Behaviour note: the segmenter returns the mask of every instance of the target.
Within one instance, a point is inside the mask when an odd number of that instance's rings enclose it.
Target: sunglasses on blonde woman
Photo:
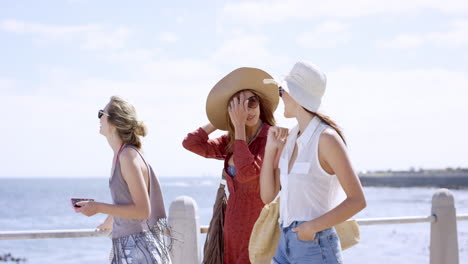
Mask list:
[[[98,113],[98,117],[100,120],[103,115],[109,116],[111,116],[103,111],[105,110],[99,110]]]

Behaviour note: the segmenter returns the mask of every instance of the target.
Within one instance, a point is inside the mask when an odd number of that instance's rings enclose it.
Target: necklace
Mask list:
[[[251,142],[257,135],[263,126],[263,123],[261,123],[261,124],[257,129],[253,136],[249,139],[248,144],[252,143]]]

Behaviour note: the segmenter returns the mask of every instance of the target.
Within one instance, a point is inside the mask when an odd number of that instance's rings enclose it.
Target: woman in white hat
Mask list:
[[[299,263],[342,263],[340,244],[334,226],[350,218],[365,207],[366,203],[361,184],[358,177],[353,169],[346,150],[346,143],[338,126],[327,117],[320,113],[319,109],[326,85],[326,77],[317,67],[303,62],[297,62],[279,89],[279,94],[284,102],[285,108],[284,116],[288,118],[297,118],[298,125],[289,132],[286,128],[272,127],[269,132],[261,175],[261,198],[264,203],[270,203],[280,191],[280,215],[279,219],[281,227],[280,239],[273,262],[278,264]],[[344,200],[339,198],[343,190],[346,196]],[[266,84],[271,81],[265,80]]]
[[[226,211],[223,235],[224,239],[224,252],[223,263],[230,264],[243,264],[250,263],[249,258],[248,248],[251,231],[264,205],[260,197],[259,179],[265,148],[267,134],[270,127],[275,125],[273,113],[277,106],[279,100],[277,84],[265,84],[262,80],[273,78],[267,73],[257,68],[239,68],[228,74],[214,86],[208,96],[206,106],[207,115],[210,123],[188,134],[182,143],[186,149],[204,157],[224,160],[224,167],[223,174],[227,174],[226,178],[229,194]],[[228,130],[227,134],[215,139],[209,139],[208,135],[217,129]]]

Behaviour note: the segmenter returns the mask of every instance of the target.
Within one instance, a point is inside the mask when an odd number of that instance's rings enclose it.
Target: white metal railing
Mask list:
[[[92,237],[102,237],[109,236],[110,232],[100,231],[96,229],[69,229],[65,230],[38,230],[16,231],[0,231],[0,240],[11,240],[34,239],[39,239],[62,238],[69,238]]]
[[[422,223],[427,222],[431,223],[435,223],[436,221],[436,216],[434,215],[429,215],[431,216],[424,217],[420,216],[420,217],[416,216],[412,217],[400,217],[382,218],[378,218],[358,219],[356,220],[359,225],[378,225],[397,224],[401,224]]]
[[[453,196],[447,189],[442,189],[435,192],[433,196],[432,203],[431,215],[427,216],[378,218],[355,219],[360,226],[377,225],[401,224],[422,223],[431,223],[430,232],[431,236],[430,245],[430,264],[458,264],[458,241],[456,229],[456,221],[468,221],[468,214],[456,215]],[[183,263],[185,264],[200,263],[200,234],[207,232],[209,226],[199,226],[198,209],[195,201],[191,197],[182,196],[173,201],[170,207],[168,220],[173,232],[174,243],[171,250],[172,262],[175,264]],[[98,237],[107,237],[111,233],[107,231],[100,231],[96,229],[72,229],[70,230],[38,230],[16,231],[0,231],[0,240],[38,239],[61,238]]]
[[[35,239],[67,238],[96,237],[108,237],[111,233],[107,231],[101,231],[97,229],[68,229],[64,230],[37,230],[15,231],[0,231],[0,240],[12,240]],[[377,218],[356,219],[356,222],[361,226],[379,225],[400,224],[422,223],[427,222],[432,223],[436,223],[436,216],[434,215],[425,217],[421,216],[409,217],[399,217]],[[468,214],[461,214],[456,217],[457,221],[468,221]],[[200,227],[200,233],[202,234],[207,233],[209,226],[205,225]]]

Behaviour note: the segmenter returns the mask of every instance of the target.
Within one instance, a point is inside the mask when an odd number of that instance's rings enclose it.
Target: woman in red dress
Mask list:
[[[279,102],[278,86],[274,84],[264,84],[262,80],[271,78],[269,74],[259,69],[253,68],[239,68],[227,75],[214,86],[208,96],[206,108],[210,123],[188,134],[182,143],[186,149],[204,157],[224,160],[224,168],[229,194],[225,216],[224,231],[224,251],[223,264],[250,264],[248,248],[251,231],[264,205],[260,197],[259,179],[265,148],[268,131],[270,127],[275,125],[273,113]],[[215,139],[209,139],[208,135],[217,129],[228,130],[227,134]]]

